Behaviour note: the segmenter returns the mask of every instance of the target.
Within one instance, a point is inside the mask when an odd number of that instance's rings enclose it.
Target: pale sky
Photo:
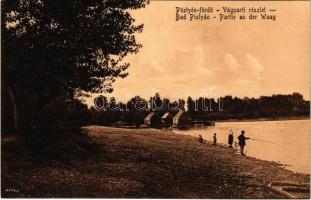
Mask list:
[[[202,1],[188,2],[182,1],[178,2],[170,1],[152,1],[146,8],[134,12],[133,15],[137,23],[144,23],[144,32],[137,35],[137,41],[143,45],[138,54],[129,56],[126,60],[130,62],[131,66],[128,70],[129,76],[124,79],[118,79],[114,84],[114,93],[105,96],[114,96],[119,100],[125,100],[133,96],[138,95],[148,98],[158,91],[162,96],[174,99],[179,97],[184,98],[190,95],[194,97],[202,96],[217,97],[227,95],[242,97],[258,97],[262,95],[287,94],[294,92],[301,92],[306,99],[310,99],[309,90],[310,60],[309,56],[310,40],[309,2],[290,2],[286,1],[280,2],[216,2]],[[192,22],[175,21],[176,6],[183,7],[207,7],[212,6],[220,9],[224,6],[238,7],[265,6],[271,9],[276,9],[277,21],[234,21],[220,22],[216,20]]]

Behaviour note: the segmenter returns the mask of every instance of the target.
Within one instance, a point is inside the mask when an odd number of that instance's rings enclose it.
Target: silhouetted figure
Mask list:
[[[240,135],[238,137],[239,142],[240,150],[241,155],[245,155],[244,152],[244,148],[246,145],[246,140],[249,139],[251,138],[249,138],[244,136],[245,132],[246,131],[242,130]]]
[[[203,135],[199,135],[199,136],[198,140],[201,145],[204,141],[203,137],[201,136]]]
[[[234,148],[232,147],[233,141],[234,139],[232,130],[230,130],[230,132],[228,136],[228,143],[230,148]]]
[[[214,133],[213,140],[213,144],[216,145],[217,141],[216,133]]]

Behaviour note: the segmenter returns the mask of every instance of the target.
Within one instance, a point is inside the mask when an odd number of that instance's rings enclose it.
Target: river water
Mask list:
[[[234,134],[234,142],[238,142],[237,138],[241,131],[241,130],[245,130],[245,136],[248,137],[265,141],[265,142],[253,140],[251,139],[246,141],[246,145],[245,149],[248,156],[255,157],[259,159],[279,162],[285,165],[286,168],[295,172],[310,173],[310,161],[309,159],[310,155],[309,150],[310,140],[309,136],[310,130],[310,120],[286,120],[282,121],[266,121],[244,122],[217,122],[214,127],[203,128],[199,129],[193,129],[184,131],[180,130],[174,130],[175,133],[191,135],[197,137],[200,133],[205,140],[212,141],[213,132],[217,134],[217,142],[220,143],[227,144],[228,134],[231,128]]]

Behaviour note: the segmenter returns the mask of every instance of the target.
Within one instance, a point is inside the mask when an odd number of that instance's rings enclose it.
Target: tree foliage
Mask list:
[[[96,92],[111,92],[113,82],[118,78],[123,78],[127,76],[126,70],[130,65],[122,61],[128,54],[137,53],[141,45],[135,40],[135,34],[143,31],[143,24],[135,25],[134,20],[131,15],[132,10],[143,8],[149,2],[145,0],[129,0],[125,1],[117,0],[65,0],[2,0],[2,79],[5,84],[14,94],[14,101],[22,119],[29,119],[23,123],[34,127],[44,123],[39,120],[44,112],[48,115],[52,111],[60,111],[54,116],[62,116],[68,103],[78,96]]]

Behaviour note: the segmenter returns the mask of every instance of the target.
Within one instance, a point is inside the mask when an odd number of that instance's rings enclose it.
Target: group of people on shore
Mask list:
[[[251,138],[245,136],[245,132],[246,131],[242,130],[240,135],[236,138],[238,138],[238,143],[235,144],[240,146],[240,151],[241,155],[245,155],[244,152],[244,148],[246,145],[246,140]],[[229,148],[233,148],[233,145],[232,147],[234,140],[233,132],[231,129],[228,135],[228,142]],[[215,132],[213,135],[213,145],[216,145],[217,143],[217,136]],[[204,139],[203,139],[202,135],[199,135],[199,143],[204,143]]]

